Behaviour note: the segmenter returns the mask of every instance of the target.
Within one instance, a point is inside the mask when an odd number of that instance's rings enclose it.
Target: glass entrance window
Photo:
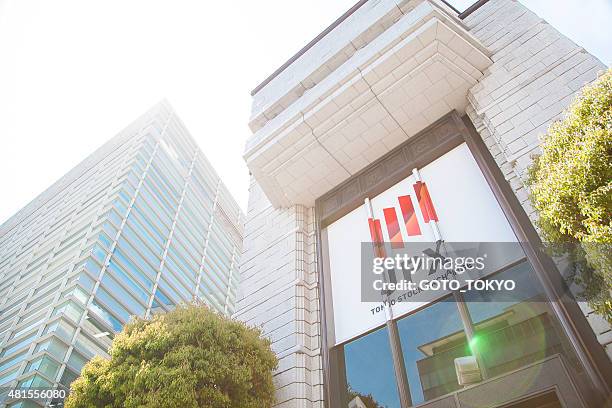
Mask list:
[[[399,370],[403,359],[411,400],[414,406],[460,390],[454,361],[459,357],[476,356],[483,380],[499,377],[525,366],[560,353],[578,375],[585,372],[577,359],[563,330],[558,321],[530,264],[524,260],[486,278],[501,281],[514,281],[515,290],[489,290],[486,285],[478,290],[462,290],[460,295],[451,295],[439,301],[398,319],[391,323],[397,325],[397,337],[391,339],[387,325],[338,347],[344,354],[344,365],[347,389],[347,401],[344,407],[389,408],[401,408],[400,402],[396,379],[390,340],[400,345],[401,359],[395,362]],[[528,390],[535,378],[526,378],[515,390],[518,395]],[[466,330],[475,333],[468,343]],[[462,318],[459,310],[460,305],[466,312]]]
[[[499,375],[555,354],[564,354],[570,363],[575,361],[567,340],[551,309],[550,304],[546,299],[543,289],[528,262],[524,261],[492,276],[488,279],[515,281],[515,289],[511,291],[473,290],[465,293],[464,297],[475,331],[474,345],[482,355],[490,377]]]
[[[466,339],[461,318],[457,306],[452,297],[431,305],[413,314],[399,320],[397,324],[412,401],[416,405],[449,393],[460,388],[455,371],[454,362],[455,358],[472,355]]]
[[[352,341],[344,346],[344,352],[346,372],[348,400],[346,406],[374,408],[400,408],[400,402],[397,389],[388,331],[386,327],[381,328],[362,337]]]

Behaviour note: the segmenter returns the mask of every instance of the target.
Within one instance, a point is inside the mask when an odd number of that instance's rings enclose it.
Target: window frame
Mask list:
[[[563,297],[563,282],[554,262],[538,249],[542,244],[534,227],[494,159],[470,120],[467,116],[460,117],[456,111],[452,111],[428,127],[328,192],[315,200],[317,255],[319,270],[319,315],[322,327],[321,333],[324,385],[324,399],[332,406],[343,406],[346,394],[346,374],[343,367],[343,345],[335,346],[334,322],[326,227],[362,204],[365,197],[375,196],[410,175],[413,168],[421,168],[463,143],[467,145],[493,194],[523,249],[527,260],[544,289],[548,301]],[[612,378],[601,374],[612,371],[607,361],[605,352],[595,336],[576,302],[564,302],[564,308],[554,308],[554,317],[560,321],[562,327],[581,363],[596,386],[606,382],[605,378]],[[385,164],[388,159],[404,153],[403,164],[385,172]],[[373,173],[378,166],[384,176],[368,181],[365,176]],[[420,143],[418,156],[404,152]],[[412,405],[408,395],[408,399],[402,399],[402,407],[406,408]],[[407,389],[407,384],[399,379],[398,389]],[[393,357],[397,366],[403,364],[403,359]],[[427,142],[428,138],[437,142]]]

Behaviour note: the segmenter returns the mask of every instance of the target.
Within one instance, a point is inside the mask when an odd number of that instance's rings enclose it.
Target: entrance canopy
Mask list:
[[[356,10],[255,91],[250,126],[254,134],[247,141],[245,156],[248,167],[274,206],[280,207],[298,204],[313,206],[315,199],[362,169],[451,110],[464,111],[468,101],[468,92],[483,75],[483,71],[492,63],[485,48],[468,32],[452,10],[437,1],[404,1],[382,0],[378,2],[368,2]]]

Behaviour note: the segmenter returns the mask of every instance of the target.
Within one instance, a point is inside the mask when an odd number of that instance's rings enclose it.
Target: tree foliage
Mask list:
[[[578,243],[582,253],[574,254],[572,259],[579,265],[584,292],[594,310],[612,321],[612,299],[610,295],[612,282],[612,200],[612,69],[603,74],[594,84],[585,87],[566,112],[564,119],[551,125],[543,142],[541,155],[535,159],[529,173],[529,181],[532,201],[539,214],[539,226],[544,239],[549,242]]]
[[[157,315],[150,319],[136,319],[127,324],[122,332],[116,336],[110,350],[110,359],[96,357],[85,365],[79,378],[72,383],[70,395],[66,403],[67,408],[103,407],[108,408],[152,407],[263,408],[271,407],[274,399],[274,387],[272,381],[272,371],[276,368],[277,360],[270,348],[270,341],[261,337],[260,331],[224,317],[203,306],[190,305],[179,307],[169,313]]]
[[[366,408],[385,408],[376,401],[374,397],[370,394],[363,394],[356,391],[349,385],[347,390],[348,402],[350,402],[358,397],[362,404],[364,404]]]

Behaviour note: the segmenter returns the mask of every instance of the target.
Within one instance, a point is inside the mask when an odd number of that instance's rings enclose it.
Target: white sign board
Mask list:
[[[426,185],[435,210],[436,224],[444,242],[517,242],[516,237],[467,146],[463,144],[419,170],[420,178]],[[365,206],[360,206],[327,227],[336,344],[342,343],[385,323],[385,313],[374,312],[379,303],[361,301],[361,246],[363,242],[371,242],[372,238]],[[370,200],[373,217],[381,221],[383,225],[381,229],[384,241],[389,242],[399,238],[407,246],[412,242],[436,242],[436,237],[430,225],[424,219],[424,210],[416,196],[414,184],[418,181],[413,174]],[[399,317],[423,305],[416,302],[396,303],[392,311],[394,317]],[[393,237],[389,237],[389,215],[398,214],[399,231]],[[406,214],[412,215],[411,222],[405,222]],[[401,206],[398,197],[404,197]],[[407,206],[414,212],[406,211]]]

